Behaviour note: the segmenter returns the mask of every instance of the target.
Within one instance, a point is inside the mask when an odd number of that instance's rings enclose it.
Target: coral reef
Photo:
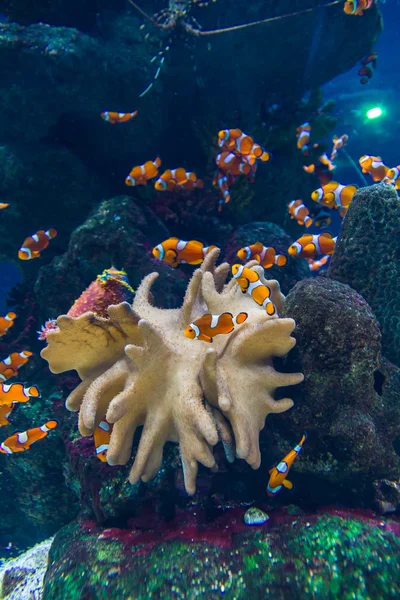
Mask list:
[[[43,589],[43,582],[48,563],[48,557],[53,537],[42,542],[31,548],[16,558],[8,560],[4,564],[0,566],[0,596],[2,600],[41,600]]]
[[[152,479],[160,469],[164,443],[168,441],[179,442],[186,489],[189,494],[195,493],[198,461],[212,469],[218,468],[209,446],[215,446],[219,437],[227,444],[232,444],[229,423],[233,431],[237,456],[244,459],[255,469],[260,465],[259,433],[269,413],[281,413],[293,405],[288,397],[275,402],[273,395],[277,387],[293,385],[303,380],[302,374],[277,373],[272,365],[272,356],[285,356],[294,345],[294,339],[289,336],[295,326],[292,319],[271,318],[247,294],[243,295],[234,280],[224,287],[229,265],[225,263],[216,268],[214,263],[220,252],[216,249],[208,254],[203,264],[192,277],[181,309],[159,309],[152,305],[150,291],[157,274],[148,275],[138,288],[132,307],[125,303],[108,308],[109,320],[97,318],[90,312],[75,318],[62,316],[57,319],[58,331],[47,333],[48,346],[41,352],[54,374],[75,369],[83,381],[68,398],[67,407],[74,411],[80,409],[79,426],[82,435],[89,436],[106,413],[107,421],[114,424],[107,456],[109,465],[126,464],[130,458],[135,429],[143,424],[141,438],[129,478],[133,484],[141,478],[145,481]],[[248,319],[236,332],[214,339],[213,349],[202,343],[188,340],[182,335],[185,327],[207,311],[216,314],[227,311],[236,314],[247,311]],[[279,312],[284,302],[277,281],[265,281],[260,266],[252,266],[273,291],[271,297]],[[160,365],[164,366],[160,378]]]
[[[360,190],[356,193],[347,213],[335,251],[331,261],[328,274],[331,278],[348,284],[362,295],[370,305],[379,323],[382,334],[382,342],[383,354],[400,367],[400,288],[398,284],[400,277],[400,240],[398,235],[400,218],[400,200],[393,186],[385,184],[377,184]]]
[[[78,600],[86,597],[101,600],[112,598],[134,598],[138,600],[164,598],[204,598],[215,600],[225,597],[231,599],[263,598],[267,596],[279,600],[321,597],[331,600],[338,598],[395,598],[400,592],[397,570],[397,557],[400,551],[399,521],[375,519],[371,513],[359,514],[348,511],[327,511],[318,515],[291,515],[284,512],[272,511],[268,523],[258,527],[247,527],[243,522],[243,510],[227,511],[212,522],[202,522],[197,511],[188,511],[168,523],[160,523],[156,516],[143,520],[133,519],[130,529],[102,529],[89,522],[69,525],[58,533],[51,548],[43,595],[43,600]]]
[[[366,504],[373,493],[372,482],[382,478],[392,479],[398,477],[400,465],[393,443],[400,434],[400,370],[381,357],[381,336],[378,324],[365,300],[348,286],[325,278],[319,277],[302,281],[294,287],[286,298],[281,315],[296,319],[295,335],[297,342],[295,349],[285,360],[288,370],[299,369],[306,374],[304,383],[294,393],[295,407],[274,426],[284,432],[306,430],[309,435],[307,443],[312,450],[312,458],[303,458],[296,466],[302,472],[334,484],[339,488],[347,485],[347,502],[353,493]],[[312,495],[316,503],[323,492],[324,486],[313,484]],[[306,485],[301,490],[307,495]],[[318,466],[319,458],[323,462]]]
[[[274,266],[264,272],[269,277],[278,279],[283,293],[287,294],[292,287],[299,281],[304,278],[309,277],[310,271],[307,262],[301,259],[293,259],[287,252],[292,240],[281,227],[273,223],[259,222],[250,222],[237,228],[227,240],[223,247],[225,260],[231,264],[238,261],[236,254],[239,249],[250,244],[260,241],[266,246],[274,246],[278,254],[283,254],[288,257],[288,261],[284,268],[276,266]]]

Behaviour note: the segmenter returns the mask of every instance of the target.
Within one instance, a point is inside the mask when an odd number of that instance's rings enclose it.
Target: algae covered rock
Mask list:
[[[296,319],[295,335],[298,344],[286,360],[287,369],[300,369],[305,375],[304,383],[297,390],[293,409],[283,416],[277,427],[294,432],[305,430],[309,435],[307,456],[296,462],[296,468],[336,485],[349,497],[354,492],[366,502],[372,492],[372,482],[376,479],[397,477],[399,470],[399,459],[392,444],[400,433],[400,369],[381,358],[381,336],[378,323],[366,301],[348,286],[322,277],[299,282],[287,296],[282,315]],[[322,493],[321,485],[314,484],[311,496],[315,499]]]
[[[112,598],[147,600],[163,598],[204,598],[216,600],[223,596],[231,600],[270,597],[282,600],[321,597],[331,600],[338,598],[393,598],[400,593],[396,559],[400,551],[400,539],[392,532],[398,532],[398,522],[389,521],[384,523],[371,515],[365,516],[336,512],[311,516],[293,516],[275,512],[266,528],[249,528],[243,522],[243,511],[227,511],[215,521],[201,522],[198,516],[188,513],[165,524],[147,514],[147,522],[133,522],[130,529],[101,529],[90,523],[69,525],[58,533],[51,548],[45,582],[43,600],[79,600],[86,598],[105,600]]]
[[[360,189],[355,195],[344,220],[336,248],[331,260],[328,273],[331,278],[349,285],[361,294],[369,304],[379,323],[382,334],[382,347],[384,356],[400,366],[400,200],[393,186],[386,184],[379,184]]]
[[[34,546],[16,558],[6,561],[0,567],[0,597],[4,600],[42,600],[43,582],[48,563],[48,555],[53,539],[53,537]]]

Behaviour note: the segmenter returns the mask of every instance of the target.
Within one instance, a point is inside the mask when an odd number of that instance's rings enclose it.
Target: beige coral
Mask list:
[[[166,310],[155,307],[152,302],[151,287],[158,275],[153,273],[145,277],[137,291],[132,307],[126,303],[108,307],[109,319],[101,319],[89,312],[76,318],[61,316],[57,321],[60,330],[48,333],[48,346],[41,352],[54,374],[75,368],[83,382],[67,398],[67,409],[79,412],[79,428],[82,435],[90,435],[105,414],[108,421],[114,424],[107,456],[109,464],[126,464],[130,458],[134,433],[138,427],[144,426],[129,478],[132,483],[153,478],[160,469],[165,441],[179,442],[187,493],[195,493],[198,462],[212,469],[217,468],[211,448],[221,439],[226,450],[228,459],[233,460],[232,443],[234,438],[237,456],[244,459],[255,469],[260,466],[259,434],[269,413],[283,412],[292,406],[291,399],[273,400],[276,387],[298,384],[304,377],[300,374],[285,374],[276,372],[272,363],[273,356],[283,356],[294,346],[295,340],[290,335],[295,325],[293,320],[268,316],[233,280],[224,285],[230,267],[225,263],[216,268],[215,264],[219,251],[214,249],[194,273],[180,309]],[[230,311],[234,316],[242,311],[248,313],[248,320],[229,334],[215,337],[213,344],[187,339],[183,334],[185,327],[206,312],[217,314]],[[271,297],[279,312],[284,300],[276,281],[267,281],[272,291]],[[262,268],[250,263],[264,281]]]

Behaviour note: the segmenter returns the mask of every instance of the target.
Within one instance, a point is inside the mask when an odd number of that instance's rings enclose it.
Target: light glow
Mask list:
[[[366,115],[368,119],[375,119],[381,116],[382,114],[382,109],[379,107],[374,107],[367,111]]]

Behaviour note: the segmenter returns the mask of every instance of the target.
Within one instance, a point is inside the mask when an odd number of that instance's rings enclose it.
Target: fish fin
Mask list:
[[[261,254],[262,251],[264,246],[263,245],[261,242],[256,242],[253,246],[252,244],[254,253],[259,254]]]
[[[204,342],[212,343],[214,339],[204,334],[200,334],[197,339],[201,341],[206,341]]]
[[[284,479],[282,483],[283,486],[287,489],[293,489],[293,485],[292,482],[291,482],[286,479]]]

